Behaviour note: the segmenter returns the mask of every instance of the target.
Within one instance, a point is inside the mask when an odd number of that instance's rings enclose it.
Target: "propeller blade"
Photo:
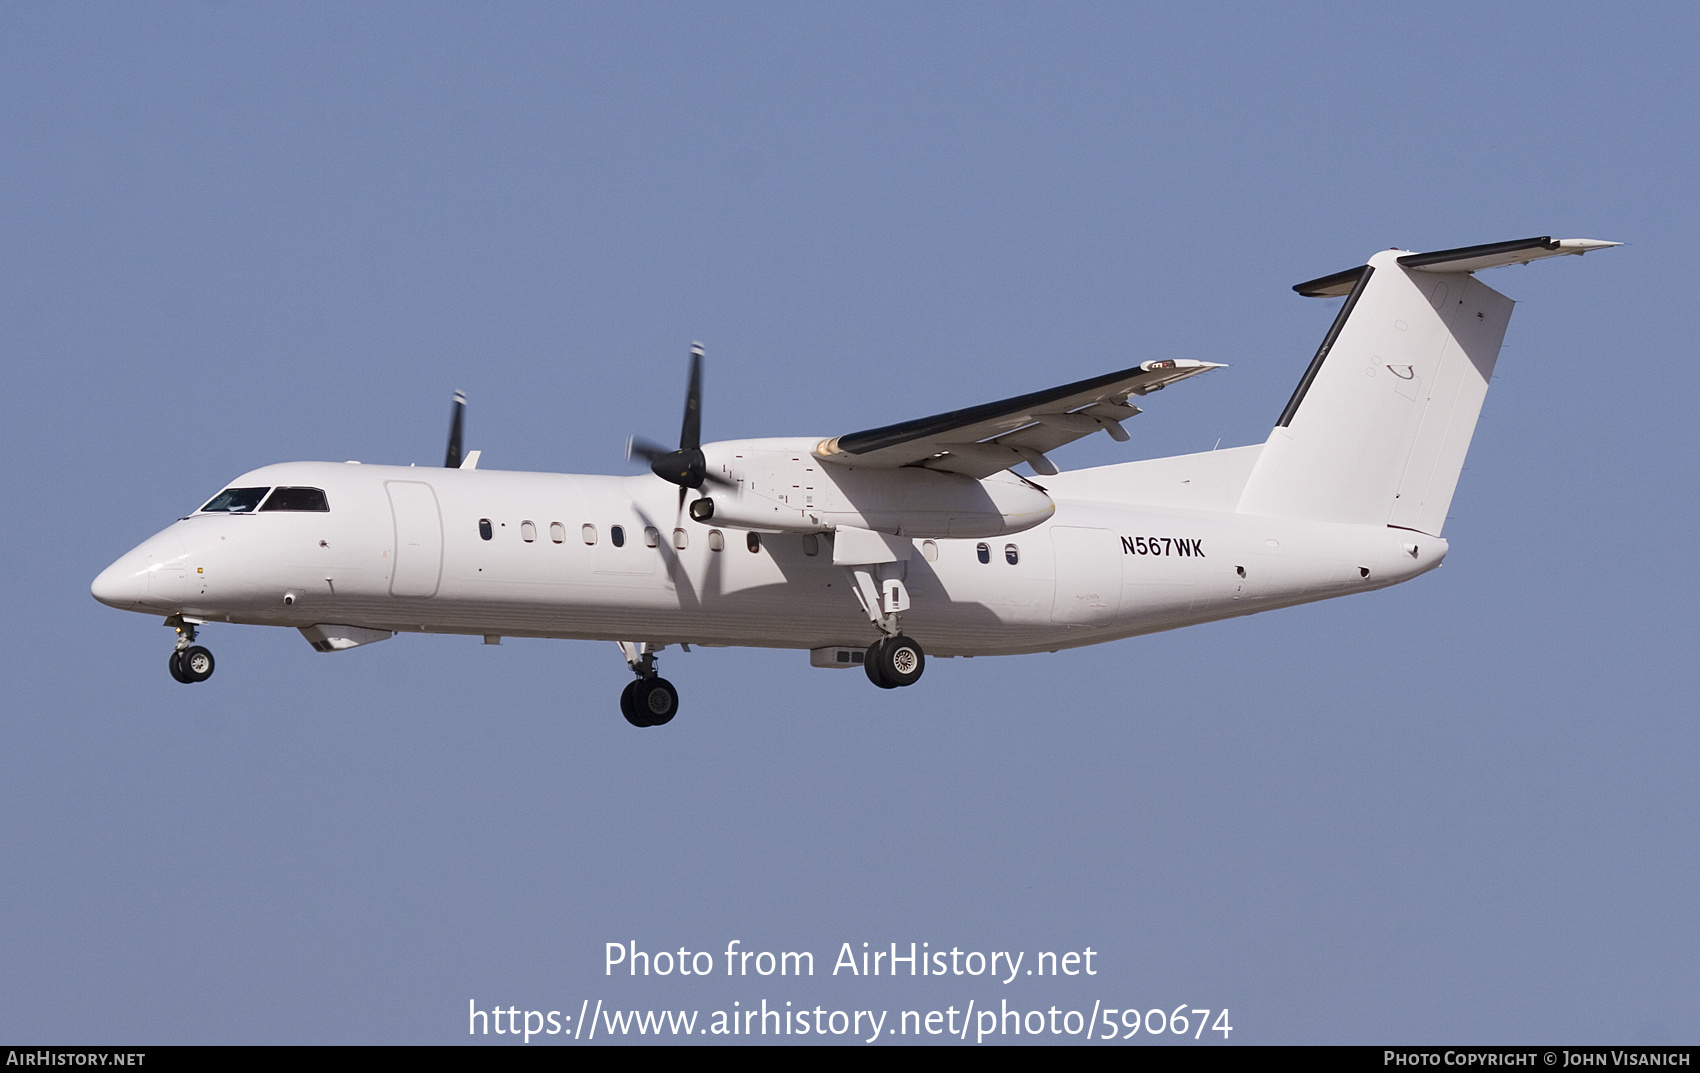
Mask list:
[[[458,390],[454,392],[451,425],[444,466],[453,469],[461,467],[463,455],[463,431],[466,400],[464,393]]]
[[[684,489],[699,489],[709,480],[724,484],[724,479],[709,474],[706,459],[701,449],[701,392],[703,349],[700,343],[693,343],[692,348],[685,411],[681,432],[679,449],[673,450],[633,437],[627,440],[627,459],[637,457],[649,461],[652,473]]]
[[[700,343],[692,343],[686,404],[679,449],[672,450],[636,437],[627,438],[626,459],[640,458],[648,462],[654,474],[681,488],[680,507],[684,502],[683,492],[687,489],[701,489],[705,483],[732,489],[737,488],[737,482],[710,471],[701,444],[701,388],[704,351]]]
[[[626,456],[628,460],[635,457],[652,462],[658,458],[676,453],[668,448],[651,442],[634,437],[628,437]]]
[[[682,424],[679,448],[681,452],[698,450],[701,445],[701,392],[703,349],[701,343],[692,343],[691,359],[684,419]]]

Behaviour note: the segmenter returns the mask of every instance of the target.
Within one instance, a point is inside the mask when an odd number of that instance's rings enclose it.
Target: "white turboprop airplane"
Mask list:
[[[296,627],[319,652],[341,651],[407,632],[615,640],[635,675],[620,703],[632,725],[664,725],[678,710],[677,691],[655,672],[655,655],[670,644],[808,649],[814,667],[861,667],[878,687],[910,686],[923,674],[924,654],[966,656],[1055,651],[1389,586],[1439,567],[1449,547],[1440,535],[1514,303],[1473,278],[1477,270],[1615,246],[1617,242],[1536,238],[1427,253],[1378,252],[1364,265],[1295,286],[1302,296],[1346,298],[1266,443],[1059,473],[1046,452],[1099,430],[1123,442],[1136,398],[1220,366],[1192,359],[1157,360],[1081,382],[846,436],[700,442],[701,347],[694,347],[679,449],[633,442],[627,451],[650,461],[652,474],[622,477],[477,470],[478,451],[461,456],[464,400],[457,392],[445,470],[323,462],[284,463],[253,470],[110,566],[92,582],[94,598],[113,607],[163,616],[179,633],[168,667],[178,682],[204,682],[215,665],[196,633],[207,622]]]

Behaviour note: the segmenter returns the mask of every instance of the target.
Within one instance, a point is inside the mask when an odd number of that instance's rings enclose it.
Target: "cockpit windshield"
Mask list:
[[[252,488],[227,488],[201,508],[201,512],[246,513],[254,511],[270,489],[265,487]]]
[[[281,511],[312,512],[329,512],[327,495],[322,489],[307,487],[278,487],[266,500],[260,508],[260,512]]]

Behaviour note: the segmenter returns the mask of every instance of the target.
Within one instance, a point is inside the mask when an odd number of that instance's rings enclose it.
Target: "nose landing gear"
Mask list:
[[[213,655],[207,648],[194,644],[197,636],[196,624],[175,617],[166,624],[175,626],[178,632],[178,639],[168,661],[168,669],[173,679],[184,684],[192,684],[205,681],[212,676],[215,666]]]
[[[214,667],[214,659],[209,650],[197,645],[179,651],[174,649],[169,660],[169,670],[173,678],[182,683],[189,684],[204,681],[211,677]]]
[[[619,642],[619,647],[637,678],[626,686],[620,697],[621,712],[628,722],[635,727],[647,727],[665,725],[676,715],[679,702],[677,691],[667,680],[658,676],[655,669],[655,655],[663,646],[652,646],[646,642]]]

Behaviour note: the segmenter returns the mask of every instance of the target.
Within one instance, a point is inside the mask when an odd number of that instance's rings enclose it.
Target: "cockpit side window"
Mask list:
[[[277,487],[260,508],[260,512],[281,511],[304,512],[329,512],[327,495],[322,489],[306,487]]]
[[[241,488],[226,488],[201,508],[201,512],[245,513],[254,511],[269,490],[265,487]]]

